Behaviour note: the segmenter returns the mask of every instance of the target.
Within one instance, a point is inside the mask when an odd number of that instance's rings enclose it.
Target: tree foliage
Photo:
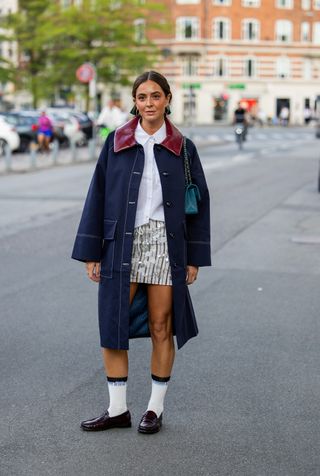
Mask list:
[[[15,79],[17,86],[31,92],[35,107],[40,98],[49,98],[58,87],[71,87],[76,83],[75,71],[84,61],[95,64],[99,80],[108,83],[127,84],[130,76],[152,64],[157,54],[155,46],[149,41],[138,41],[135,35],[134,21],[151,17],[149,12],[162,10],[161,4],[145,5],[139,0],[83,0],[81,6],[61,7],[61,2],[54,2],[46,0],[20,0],[19,12],[8,16],[7,26],[12,32],[11,39],[18,42],[20,54],[20,66]],[[148,26],[160,28],[158,24],[151,24],[149,19]]]

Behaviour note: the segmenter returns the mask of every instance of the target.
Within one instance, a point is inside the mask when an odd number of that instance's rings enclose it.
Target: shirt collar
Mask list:
[[[158,144],[162,143],[165,139],[167,134],[166,133],[166,127],[165,120],[162,125],[154,134],[150,135],[143,129],[140,123],[141,122],[138,122],[137,127],[135,131],[135,138],[137,142],[144,146],[146,144],[149,139],[154,138],[154,142]]]

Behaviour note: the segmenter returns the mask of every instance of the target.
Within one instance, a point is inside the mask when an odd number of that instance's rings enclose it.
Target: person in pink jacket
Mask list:
[[[39,116],[38,125],[38,135],[37,139],[38,139],[39,150],[48,152],[49,150],[49,145],[51,140],[53,136],[53,126],[51,121],[44,111],[42,111],[40,118]]]

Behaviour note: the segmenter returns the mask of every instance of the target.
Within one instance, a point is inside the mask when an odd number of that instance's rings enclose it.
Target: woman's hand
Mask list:
[[[95,282],[99,282],[100,280],[100,263],[98,262],[86,262],[86,268],[87,274],[89,278],[90,279]]]
[[[186,282],[188,286],[189,285],[192,284],[197,278],[198,271],[198,267],[192,266],[191,265],[187,266]]]

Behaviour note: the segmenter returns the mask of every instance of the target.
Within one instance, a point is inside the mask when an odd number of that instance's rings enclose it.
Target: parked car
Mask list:
[[[39,115],[31,115],[25,114],[18,112],[8,112],[0,114],[7,119],[5,120],[14,126],[20,138],[20,142],[19,151],[24,152],[28,151],[31,143],[37,141],[37,123]]]
[[[93,130],[94,124],[93,122],[87,114],[82,112],[73,112],[75,113],[71,113],[75,119],[79,122],[79,126],[81,130],[84,134],[87,142],[93,137]]]
[[[60,129],[63,130],[63,134],[68,145],[72,142],[74,142],[79,145],[85,144],[86,138],[84,133],[81,129],[78,120],[74,117],[65,111],[52,109],[51,108],[46,111],[48,115],[52,121],[55,126],[59,125]]]
[[[4,116],[0,116],[0,156],[4,155],[7,144],[12,152],[18,149],[20,144],[20,139],[18,134],[14,126],[8,122]]]
[[[70,129],[69,135],[70,139],[81,145],[88,142],[93,136],[93,122],[87,114],[72,108],[60,107],[47,108],[48,114],[59,116],[63,120],[67,121],[71,121],[75,129]],[[79,132],[82,133],[82,138],[79,137]]]

